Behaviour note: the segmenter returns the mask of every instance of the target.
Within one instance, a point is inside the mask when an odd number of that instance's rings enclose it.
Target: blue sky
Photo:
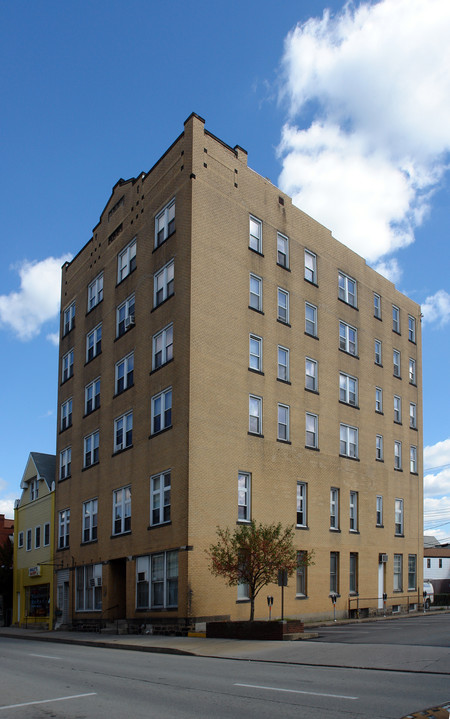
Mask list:
[[[232,146],[239,144],[249,152],[249,166],[289,193],[301,208],[331,229],[336,238],[352,247],[422,306],[426,529],[442,539],[450,538],[450,263],[449,259],[450,149],[450,5],[447,0],[385,0],[345,6],[343,2],[312,0],[206,2],[133,0],[17,1],[0,4],[1,114],[0,197],[3,235],[0,274],[0,364],[3,382],[0,398],[0,510],[10,517],[29,451],[55,452],[60,265],[87,242],[116,181],[149,169],[183,129],[183,122],[193,110],[206,119],[206,128]]]

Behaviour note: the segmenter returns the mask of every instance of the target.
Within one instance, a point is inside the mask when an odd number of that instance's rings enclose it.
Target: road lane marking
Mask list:
[[[239,683],[235,683],[234,686],[238,686],[243,687],[259,689],[274,691],[294,693],[310,695],[325,697],[330,698],[336,698],[353,700],[357,700],[359,698],[355,696],[340,695],[323,693],[290,689],[286,689],[274,687],[266,686],[245,684]]]
[[[81,698],[92,696],[96,695],[96,692],[89,693],[69,696],[50,699],[37,701],[28,702],[5,706],[0,706],[0,711],[7,709],[11,709],[35,705],[55,702]]]
[[[59,657],[48,655],[35,654],[29,653],[29,656],[34,657],[49,659],[53,659],[57,660],[60,659]]]

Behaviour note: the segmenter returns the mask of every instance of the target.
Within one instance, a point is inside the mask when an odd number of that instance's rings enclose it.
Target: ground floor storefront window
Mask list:
[[[76,611],[100,611],[102,608],[102,565],[99,564],[76,567]]]
[[[28,617],[47,617],[49,614],[50,592],[49,584],[44,585],[30,586],[26,588],[26,608]]]
[[[168,608],[176,608],[178,604],[178,551],[171,551],[138,557],[136,564],[136,607],[140,609],[157,608],[161,609]]]

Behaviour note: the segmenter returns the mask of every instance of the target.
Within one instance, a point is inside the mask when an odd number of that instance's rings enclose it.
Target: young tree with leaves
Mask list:
[[[271,583],[277,582],[278,570],[285,570],[289,576],[294,573],[299,565],[298,553],[294,545],[294,530],[292,526],[283,529],[281,523],[264,525],[253,520],[247,524],[238,525],[234,530],[217,528],[218,541],[206,550],[210,561],[210,570],[213,575],[223,577],[229,586],[235,586],[241,583],[248,584],[250,604],[250,621],[254,621],[254,607],[255,599],[261,589]],[[304,567],[311,563],[310,553],[303,552],[299,560]]]

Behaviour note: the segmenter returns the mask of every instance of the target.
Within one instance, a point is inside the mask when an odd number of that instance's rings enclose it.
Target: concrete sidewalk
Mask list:
[[[382,644],[351,644],[316,642],[306,640],[289,642],[277,641],[262,641],[218,639],[209,639],[197,637],[171,637],[152,635],[122,635],[81,632],[27,630],[9,627],[0,629],[0,637],[32,640],[44,642],[61,643],[149,652],[154,652],[218,658],[284,663],[314,666],[327,666],[348,668],[445,674],[450,674],[450,649],[441,647]]]

